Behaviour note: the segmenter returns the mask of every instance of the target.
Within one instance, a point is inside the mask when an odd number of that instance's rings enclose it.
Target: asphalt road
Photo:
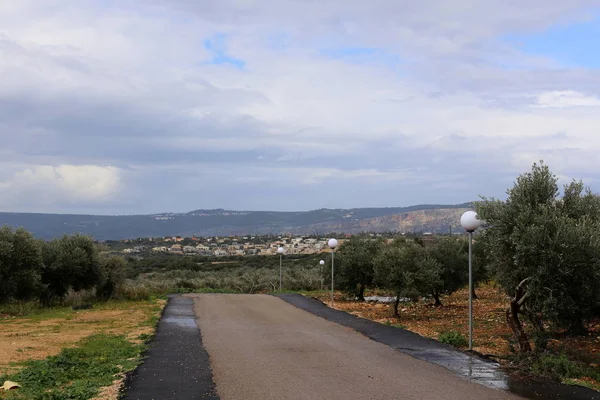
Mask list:
[[[488,388],[459,377],[442,367],[407,356],[383,344],[371,340],[352,329],[333,323],[297,308],[275,297],[264,295],[238,295],[204,294],[194,296],[194,307],[204,346],[210,357],[213,377],[219,397],[223,400],[307,399],[311,400],[362,399],[444,400],[519,399],[508,392]]]
[[[192,299],[179,296],[171,296],[159,322],[157,332],[149,350],[145,354],[146,358],[142,364],[126,377],[120,398],[122,400],[219,400],[215,392],[215,388],[209,364],[209,357],[202,345],[199,329],[195,322]]]

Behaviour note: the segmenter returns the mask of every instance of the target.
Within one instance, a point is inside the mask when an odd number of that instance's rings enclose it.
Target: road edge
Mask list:
[[[439,365],[465,379],[494,389],[503,390],[531,399],[564,400],[578,399],[585,400],[600,400],[600,393],[584,387],[567,385],[551,381],[515,379],[504,372],[498,363],[475,354],[463,352],[455,348],[402,328],[384,325],[371,320],[361,318],[343,311],[330,308],[320,300],[295,293],[272,294],[291,305],[334,323],[350,328],[375,341],[389,346],[402,353],[418,359]]]

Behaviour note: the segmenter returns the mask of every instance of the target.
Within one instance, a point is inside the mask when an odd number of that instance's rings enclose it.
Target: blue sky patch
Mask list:
[[[206,39],[203,43],[205,48],[213,54],[213,56],[209,63],[219,65],[225,64],[229,64],[235,66],[236,68],[243,69],[246,64],[243,60],[239,59],[227,54],[226,35],[219,33],[210,38]]]
[[[590,68],[600,68],[600,16],[591,21],[552,28],[538,34],[528,35],[510,35],[503,38],[514,44],[523,51],[529,54],[551,58],[566,66]]]

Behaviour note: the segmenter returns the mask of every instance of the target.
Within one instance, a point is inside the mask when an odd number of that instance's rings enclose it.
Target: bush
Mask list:
[[[193,282],[194,281],[181,279],[182,280],[177,281],[176,286],[178,288],[188,289],[192,289],[192,290],[197,288],[197,285]]]
[[[545,354],[536,359],[531,366],[531,370],[537,375],[547,377],[551,379],[558,380],[569,378],[576,378],[585,375],[585,368],[580,364],[569,360],[565,354],[554,355],[552,354]]]
[[[42,252],[40,244],[30,233],[21,228],[14,231],[9,226],[2,226],[0,229],[0,301],[13,300],[28,300],[36,297],[41,289],[41,284]]]
[[[456,331],[449,331],[441,333],[438,337],[439,342],[444,343],[450,345],[454,347],[461,348],[468,346],[468,340],[460,333]]]
[[[42,279],[45,289],[40,298],[45,304],[50,305],[56,300],[61,301],[70,290],[79,291],[93,288],[102,283],[103,279],[103,271],[98,248],[91,237],[81,235],[65,236],[48,242],[44,242],[42,250],[43,260],[43,265],[41,273]]]
[[[126,262],[122,257],[116,256],[112,256],[102,260],[101,265],[102,275],[102,279],[96,286],[96,293],[99,299],[108,299],[112,298],[118,288],[123,282],[125,278],[125,271],[127,266]]]

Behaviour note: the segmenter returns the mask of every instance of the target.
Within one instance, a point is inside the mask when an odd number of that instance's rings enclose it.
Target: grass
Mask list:
[[[600,383],[600,370],[584,363],[570,359],[566,354],[562,353],[557,354],[549,353],[544,353],[526,360],[523,364],[532,372],[536,375],[546,377],[550,379],[562,381],[575,380],[586,377],[596,381]]]
[[[116,375],[133,369],[138,365],[140,355],[144,349],[144,345],[130,342],[122,335],[97,334],[88,337],[78,343],[76,347],[63,349],[60,353],[42,360],[27,361],[19,372],[10,375],[0,376],[0,381],[10,380],[17,382],[21,385],[21,389],[11,391],[0,397],[7,399],[37,399],[60,400],[65,399],[82,400],[92,398],[98,394],[101,387],[111,385]]]
[[[30,302],[6,303],[0,304],[0,319],[3,317],[18,317],[27,316],[38,320],[50,318],[63,318],[69,315],[72,311],[71,307],[63,306],[53,307],[51,308],[42,306],[39,302],[28,301]]]
[[[75,399],[84,398],[94,391],[102,390],[103,399],[116,399],[120,382],[117,375],[134,367],[137,363],[145,342],[152,338],[160,315],[166,301],[166,296],[153,296],[145,301],[110,301],[93,304],[93,309],[73,310],[69,307],[43,308],[34,305],[18,308],[19,312],[28,311],[28,316],[10,316],[6,314],[0,316],[0,377],[19,382],[24,389],[4,394],[0,391],[0,399]],[[81,373],[80,378],[75,379],[67,373]],[[39,394],[42,386],[51,391]],[[44,383],[45,376],[56,384]],[[40,386],[31,382],[40,380]],[[64,366],[68,371],[60,370]],[[88,374],[88,368],[94,372]]]

